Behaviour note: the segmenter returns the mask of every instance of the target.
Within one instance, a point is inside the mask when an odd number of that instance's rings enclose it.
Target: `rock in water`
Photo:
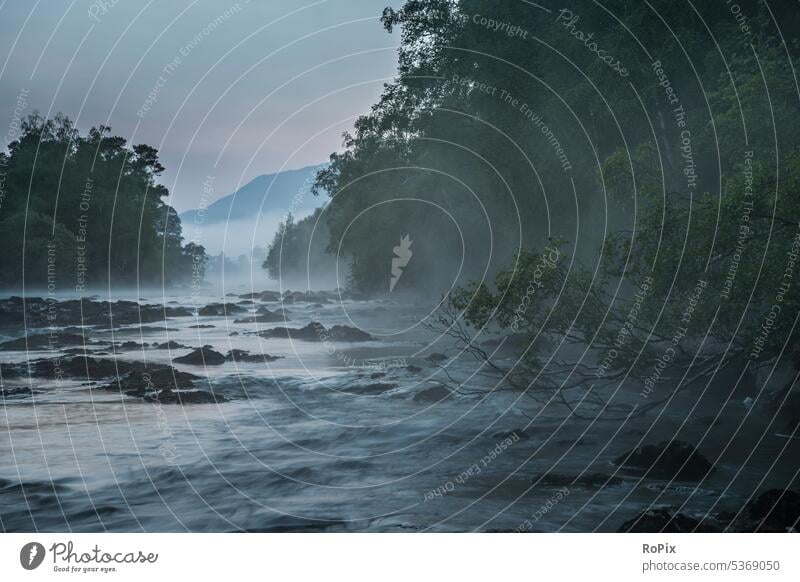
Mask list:
[[[654,445],[645,445],[623,454],[614,461],[615,465],[622,467],[631,467],[647,471],[648,476],[661,479],[673,479],[689,481],[698,481],[706,477],[713,469],[711,463],[696,450],[694,446],[682,441],[665,442]]]
[[[666,509],[651,509],[642,512],[634,518],[624,523],[619,529],[618,533],[685,533],[696,532],[711,533],[718,532],[719,529],[711,525],[704,523],[680,513],[672,513]]]
[[[173,359],[173,362],[178,363],[196,365],[220,365],[226,363],[226,358],[221,354],[212,349],[212,348],[209,344],[195,350],[184,356]]]
[[[342,342],[355,342],[370,341],[373,339],[370,334],[359,329],[348,326],[340,325],[334,325],[329,332],[330,339],[333,341]]]
[[[272,362],[281,359],[281,356],[274,356],[267,354],[250,354],[247,350],[233,349],[228,352],[225,357],[229,361],[253,363],[266,362]]]
[[[413,399],[417,402],[432,403],[436,403],[446,399],[452,396],[451,391],[442,386],[434,386],[420,391],[416,393]]]
[[[70,346],[83,345],[90,342],[82,335],[65,333],[59,333],[55,334],[31,334],[25,337],[7,341],[0,343],[0,351],[22,351],[60,348],[66,346]]]
[[[271,323],[284,321],[289,319],[278,313],[273,313],[268,310],[264,310],[256,314],[249,314],[247,317],[235,319],[233,323]]]
[[[772,489],[763,493],[755,500],[749,503],[747,509],[748,516],[752,522],[751,527],[746,527],[747,531],[764,532],[797,532],[800,528],[800,494],[791,490]]]
[[[324,341],[345,342],[355,342],[370,341],[374,339],[371,335],[361,330],[352,327],[341,325],[335,325],[330,330],[326,329],[323,325],[317,322],[312,322],[302,328],[294,328],[278,327],[260,332],[259,335],[266,338],[286,338],[298,340],[324,342]]]
[[[232,303],[212,303],[198,310],[198,316],[224,316],[236,314],[246,313],[247,310],[242,307]]]
[[[170,340],[170,341],[159,344],[156,345],[154,349],[160,350],[164,350],[185,349],[190,347],[186,346],[174,341]]]
[[[358,385],[343,389],[342,391],[354,394],[376,396],[397,388],[397,384],[391,383],[372,383],[367,385]]]
[[[193,404],[220,403],[228,401],[223,396],[200,390],[180,391],[176,391],[169,389],[165,389],[159,392],[148,393],[143,398],[148,401],[155,402],[162,404]]]

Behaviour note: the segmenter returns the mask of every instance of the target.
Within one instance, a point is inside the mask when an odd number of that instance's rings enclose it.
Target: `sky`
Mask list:
[[[341,134],[377,100],[384,84],[395,75],[398,33],[388,34],[378,20],[385,6],[398,4],[389,0],[173,0],[167,1],[101,0],[0,0],[0,128],[4,147],[14,137],[19,118],[36,110],[48,117],[62,111],[83,131],[103,123],[131,143],[146,143],[158,149],[165,169],[160,181],[171,190],[169,203],[181,212],[226,196],[258,175],[321,163],[341,147]]]

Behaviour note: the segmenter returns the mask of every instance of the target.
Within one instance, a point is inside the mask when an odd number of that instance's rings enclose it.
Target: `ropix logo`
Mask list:
[[[37,542],[30,542],[23,546],[20,552],[20,562],[23,568],[27,570],[33,570],[40,566],[45,557],[45,549],[43,545]]]
[[[399,246],[394,246],[393,251],[395,256],[391,262],[391,274],[389,292],[391,293],[399,280],[403,272],[403,268],[407,266],[412,256],[411,246],[412,242],[407,233],[401,238]]]

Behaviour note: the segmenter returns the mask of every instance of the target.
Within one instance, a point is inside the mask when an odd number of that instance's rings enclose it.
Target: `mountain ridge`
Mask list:
[[[291,170],[259,175],[235,191],[211,203],[204,209],[191,209],[178,214],[184,224],[193,222],[197,223],[216,224],[245,219],[251,219],[258,214],[285,213],[290,211],[294,214],[303,214],[323,205],[327,197],[312,195],[310,190],[317,172],[328,164],[323,163]]]

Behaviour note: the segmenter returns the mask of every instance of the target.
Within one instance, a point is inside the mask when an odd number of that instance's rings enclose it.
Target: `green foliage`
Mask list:
[[[60,115],[48,120],[35,114],[23,121],[21,137],[10,144],[3,160],[4,196],[0,214],[4,250],[0,280],[4,287],[16,287],[24,281],[30,287],[48,283],[47,269],[43,268],[50,248],[57,274],[56,290],[68,291],[94,284],[119,285],[138,283],[144,285],[170,284],[190,278],[204,263],[204,249],[198,245],[183,247],[180,221],[175,211],[163,201],[169,191],[155,180],[164,169],[154,148],[146,145],[127,146],[125,138],[110,135],[109,127],[93,128],[82,137],[68,118]]]
[[[290,212],[285,221],[280,224],[268,248],[267,255],[262,265],[272,279],[281,281],[283,285],[294,286],[306,286],[309,281],[330,275],[335,269],[335,257],[326,251],[330,236],[327,223],[324,219],[324,208],[317,208],[313,214],[296,222],[293,216]]]
[[[401,29],[397,77],[344,141],[344,148],[318,176],[317,187],[330,193],[331,246],[352,258],[354,285],[366,291],[383,291],[386,278],[386,252],[403,232],[410,232],[417,251],[432,239],[440,258],[416,267],[415,282],[436,282],[445,258],[461,252],[460,241],[447,230],[450,218],[466,232],[464,277],[476,281],[452,292],[443,330],[465,320],[473,329],[510,331],[521,352],[519,379],[542,372],[545,345],[563,340],[589,349],[576,368],[587,372],[612,349],[616,350],[604,379],[648,375],[655,359],[674,350],[674,360],[690,366],[764,365],[782,352],[800,354],[794,327],[799,310],[800,268],[796,263],[800,194],[800,111],[795,77],[797,38],[782,39],[775,30],[773,15],[785,30],[796,30],[797,12],[790,7],[742,6],[750,32],[745,35],[725,2],[692,7],[668,2],[645,3],[617,0],[607,10],[589,1],[576,6],[581,30],[592,32],[594,43],[624,63],[629,75],[623,78],[565,29],[557,16],[522,2],[407,0],[400,10],[386,9],[382,20],[386,30]],[[533,294],[529,286],[546,247],[554,238],[571,242],[559,245],[562,261],[542,275]],[[491,31],[475,15],[508,25]],[[558,153],[559,145],[571,163],[567,169]],[[485,356],[468,338],[460,337],[468,347]],[[484,222],[492,225],[491,237],[481,229]],[[541,125],[551,128],[557,147]],[[482,275],[488,262],[491,282]],[[636,38],[650,48],[646,56]]]

